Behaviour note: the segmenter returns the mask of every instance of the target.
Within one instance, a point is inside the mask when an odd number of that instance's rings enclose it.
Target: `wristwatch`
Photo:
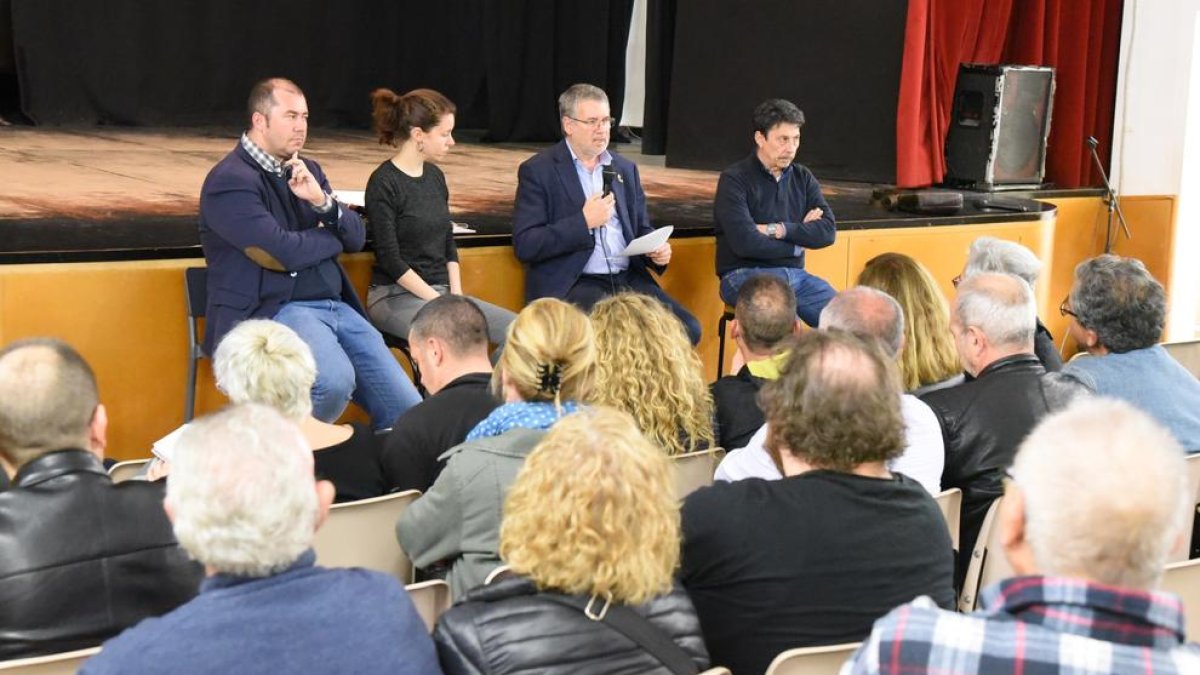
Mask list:
[[[778,223],[771,223],[766,225],[766,234],[773,238],[777,238],[777,234],[780,227]]]

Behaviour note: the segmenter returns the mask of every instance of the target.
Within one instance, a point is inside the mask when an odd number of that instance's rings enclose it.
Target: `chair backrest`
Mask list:
[[[1200,379],[1200,340],[1193,340],[1180,342],[1166,343],[1162,345],[1167,352],[1196,377]]]
[[[193,319],[202,318],[206,316],[207,296],[207,267],[190,267],[185,269],[185,290],[187,302],[188,316]]]
[[[1178,595],[1183,602],[1185,617],[1185,633],[1188,642],[1200,641],[1200,559],[1167,565],[1159,589]]]
[[[837,675],[845,662],[862,643],[846,643],[835,645],[792,649],[783,652],[776,656],[767,669],[766,675]]]
[[[722,448],[711,448],[710,449],[677,455],[672,458],[674,462],[676,475],[676,498],[682,500],[693,491],[712,484],[715,472],[725,452]]]
[[[485,585],[489,585],[501,579],[507,578],[514,575],[509,565],[504,564],[496,567],[487,575],[483,583]]]
[[[1196,553],[1195,549],[1200,538],[1194,530],[1197,523],[1200,523],[1200,453],[1194,453],[1186,456],[1186,461],[1188,477],[1188,490],[1190,508],[1188,517],[1193,526],[1193,531],[1183,546],[1172,551],[1168,559],[1168,563],[1186,561]]]
[[[1011,577],[1014,573],[1008,562],[1002,547],[1000,529],[997,525],[998,515],[1003,499],[998,497],[990,506],[982,523],[969,563],[959,600],[959,612],[973,612],[978,606],[979,591],[1001,580]]]
[[[439,618],[452,604],[452,598],[449,584],[443,580],[430,580],[407,585],[406,590],[418,613],[426,625],[428,630],[431,634]]]
[[[100,647],[89,648],[49,655],[5,661],[0,661],[0,672],[10,673],[14,675],[74,675],[86,660],[100,652]]]
[[[395,534],[395,525],[403,511],[421,494],[419,490],[410,490],[378,497],[333,505],[326,521],[316,534],[313,545],[317,555],[317,563],[327,567],[361,567],[391,574],[405,584],[412,582],[413,568],[411,560],[398,543]]]
[[[150,459],[140,459],[136,460],[129,460],[116,463],[108,469],[108,473],[113,483],[119,483],[134,477],[143,469]]]
[[[959,550],[959,540],[961,513],[962,492],[958,487],[940,492],[935,498],[947,525],[954,550]]]

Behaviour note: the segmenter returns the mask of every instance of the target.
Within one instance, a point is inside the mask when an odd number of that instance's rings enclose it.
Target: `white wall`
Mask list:
[[[1200,33],[1200,0],[1126,0],[1124,11],[1114,129],[1112,171],[1114,184],[1120,195],[1179,195],[1172,279],[1168,281],[1172,294],[1169,340],[1188,339],[1195,337],[1200,296],[1200,230],[1200,49],[1197,44]]]

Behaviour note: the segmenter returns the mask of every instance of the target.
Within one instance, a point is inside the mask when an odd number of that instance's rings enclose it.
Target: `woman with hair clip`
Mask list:
[[[674,496],[674,476],[670,460],[641,434],[629,415],[610,408],[589,408],[562,421],[547,433],[525,462],[506,498],[500,536],[500,553],[513,576],[474,590],[441,617],[434,635],[445,674],[570,673],[577,675],[608,673],[697,673],[710,665],[694,606],[685,591],[672,581],[680,556],[680,511]],[[642,633],[642,641],[632,637],[630,631]]]
[[[455,143],[452,135],[456,106],[443,95],[431,89],[417,89],[400,96],[385,88],[372,92],[373,128],[380,143],[399,149],[394,156],[380,165],[370,176],[364,199],[376,257],[368,294],[367,310],[371,320],[380,331],[406,339],[414,315],[426,302],[446,293],[462,294],[461,276],[448,202],[449,194],[445,176],[436,163],[444,158]],[[508,310],[472,297],[487,318],[489,341],[500,345],[514,314]]]
[[[949,327],[950,321],[948,304],[933,277],[920,262],[904,254],[890,252],[871,258],[859,274],[855,284],[875,288],[892,296],[900,305],[904,314],[904,346],[898,362],[904,389],[914,396],[961,383],[965,377]]]
[[[420,569],[442,562],[450,564],[448,579],[455,597],[482,583],[490,571],[499,565],[498,542],[502,502],[505,494],[529,452],[557,420],[576,411],[590,393],[596,354],[591,323],[579,309],[561,300],[545,298],[530,303],[509,326],[506,342],[492,379],[493,390],[504,402],[470,432],[465,442],[441,455],[448,462],[430,489],[404,512],[396,526],[398,541]]]
[[[709,448],[714,442],[712,394],[704,379],[702,365],[679,319],[658,300],[639,293],[622,293],[603,300],[595,305],[591,313],[598,354],[594,403],[615,407],[631,414],[644,435],[670,456]]]

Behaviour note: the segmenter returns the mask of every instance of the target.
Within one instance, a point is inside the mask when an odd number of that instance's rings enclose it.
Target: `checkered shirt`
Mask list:
[[[872,674],[889,675],[956,675],[960,674],[1015,675],[1102,675],[1115,674],[1164,675],[1200,673],[1200,645],[1184,643],[1184,619],[1181,601],[1172,594],[1139,592],[1068,578],[1025,576],[1003,581],[987,589],[981,597],[985,609],[971,614],[959,614],[939,609],[926,596],[898,608],[876,622],[870,637],[842,669],[842,675]]]
[[[240,142],[242,147],[255,161],[263,170],[276,176],[282,178],[284,174],[283,169],[283,163],[263,150],[249,139],[248,135],[244,132],[241,137]]]

